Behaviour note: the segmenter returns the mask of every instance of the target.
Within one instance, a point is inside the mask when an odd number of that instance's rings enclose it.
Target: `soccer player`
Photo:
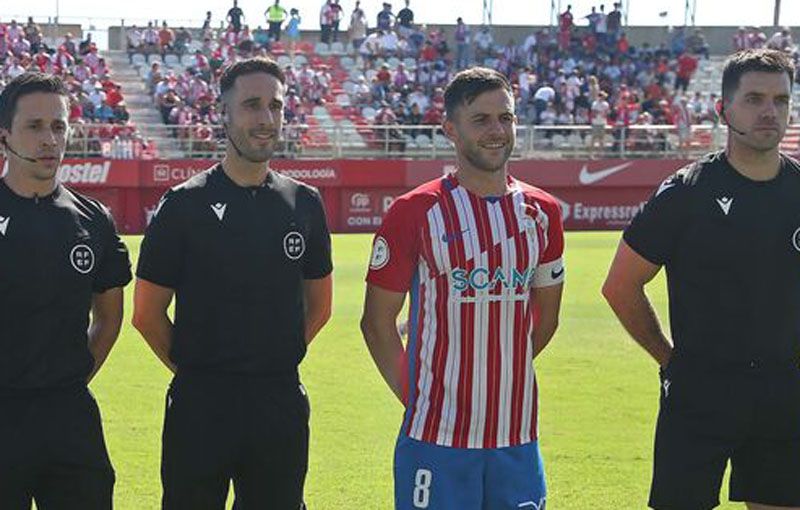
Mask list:
[[[395,452],[395,500],[397,509],[471,510],[509,508],[543,509],[546,497],[543,465],[538,446],[537,411],[538,395],[532,360],[543,350],[556,330],[564,276],[562,224],[558,202],[550,195],[507,174],[507,163],[515,144],[516,119],[512,91],[506,78],[492,69],[474,68],[457,73],[446,89],[443,129],[456,148],[457,172],[425,184],[395,200],[374,240],[361,328],[369,350],[387,384],[406,409]],[[408,343],[404,350],[396,323],[407,293],[410,297]]]
[[[224,161],[167,192],[146,232],[139,259],[133,323],[162,362],[176,374],[167,395],[163,439],[162,476],[164,509],[223,509],[231,478],[242,509],[297,510],[302,503],[302,491],[308,463],[309,408],[305,390],[299,380],[298,367],[310,342],[330,317],[332,289],[330,238],[319,191],[271,170],[268,163],[280,139],[283,117],[285,78],[280,68],[271,60],[259,58],[240,61],[226,69],[220,79],[222,115],[228,143]],[[174,294],[176,302],[174,325],[166,313]]]
[[[748,509],[800,508],[800,296],[800,164],[779,152],[778,146],[787,128],[794,66],[785,54],[770,50],[747,50],[735,54],[726,61],[722,78],[722,99],[717,111],[728,126],[727,147],[684,168],[665,180],[625,231],[602,291],[627,332],[660,364],[661,385],[660,408],[655,437],[654,473],[648,504],[658,510],[710,509],[717,506],[724,470],[731,461],[730,500],[747,502]],[[671,341],[667,338],[643,289],[664,265],[666,271],[670,310]]]
[[[7,159],[7,173],[0,181],[0,383],[0,508],[7,510],[29,510],[33,498],[40,509],[62,509],[111,510],[114,474],[104,441],[98,405],[86,386],[106,359],[118,335],[123,315],[123,288],[131,279],[128,253],[117,234],[108,208],[59,184],[56,177],[67,146],[69,109],[68,92],[60,79],[51,75],[24,73],[10,82],[0,95],[0,140]]]

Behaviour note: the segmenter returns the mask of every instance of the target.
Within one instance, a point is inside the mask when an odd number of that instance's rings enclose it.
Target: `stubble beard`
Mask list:
[[[250,141],[249,136],[244,130],[237,129],[233,132],[228,134],[230,141],[234,142],[239,151],[241,151],[241,156],[237,151],[237,156],[251,163],[264,163],[269,161],[274,155],[276,146],[279,141],[278,138],[273,139],[268,146],[260,149],[254,147]]]
[[[503,148],[503,155],[501,161],[497,163],[492,162],[481,153],[483,149],[477,144],[471,144],[463,149],[462,153],[464,157],[472,166],[481,171],[488,173],[495,173],[505,168],[514,148],[514,144],[511,139],[507,146]]]

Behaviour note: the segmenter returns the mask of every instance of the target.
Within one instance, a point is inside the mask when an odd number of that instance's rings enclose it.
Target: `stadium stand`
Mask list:
[[[596,149],[611,155],[656,155],[668,152],[702,152],[719,146],[725,135],[715,111],[724,56],[711,54],[702,31],[675,26],[664,39],[632,46],[617,19],[619,5],[602,21],[594,11],[587,16],[588,26],[577,26],[570,11],[560,14],[557,27],[537,29],[516,40],[506,35],[501,27],[455,25],[451,31],[398,21],[391,12],[381,14],[381,28],[368,31],[362,39],[359,29],[364,13],[350,15],[352,40],[319,41],[313,33],[292,42],[272,40],[266,30],[243,25],[237,33],[232,26],[213,28],[209,18],[202,28],[170,28],[167,22],[124,28],[124,51],[99,55],[86,40],[80,62],[71,62],[69,48],[77,45],[68,39],[41,59],[52,61],[56,69],[68,67],[83,92],[78,94],[81,122],[92,123],[108,119],[109,111],[98,103],[100,95],[94,92],[90,74],[96,74],[103,93],[116,99],[121,84],[129,121],[140,129],[116,132],[111,137],[155,140],[147,148],[166,157],[205,157],[224,148],[216,105],[220,70],[233,61],[255,55],[271,56],[284,68],[288,80],[286,116],[286,156],[331,157],[402,153],[409,156],[451,153],[451,147],[438,129],[443,113],[442,88],[458,69],[471,65],[485,65],[503,71],[513,85],[520,128],[518,153],[532,158],[545,151],[554,157],[594,155]],[[756,29],[743,29],[731,40],[731,48],[771,45],[798,56],[788,28],[769,37]],[[800,129],[792,126],[783,145],[794,153],[800,148]],[[4,74],[19,73],[20,63],[5,57]],[[103,77],[104,66],[114,69],[114,81]],[[604,127],[601,139],[592,135],[592,125]],[[598,98],[604,92],[607,108]],[[795,109],[800,105],[796,91]],[[110,135],[105,131],[92,137]]]
[[[177,127],[171,132],[176,139],[186,139],[186,133],[193,130],[192,141],[207,148],[221,132],[203,127],[215,123],[214,101],[220,69],[232,61],[254,55],[271,55],[285,69],[288,81],[286,120],[292,130],[292,149],[310,155],[340,146],[352,151],[376,149],[392,152],[434,147],[447,151],[449,144],[435,129],[443,113],[441,89],[459,68],[477,64],[492,67],[506,74],[514,86],[520,125],[536,127],[529,144],[536,149],[584,150],[592,143],[588,126],[593,123],[599,92],[607,94],[608,111],[604,113],[608,147],[615,151],[685,150],[710,148],[718,137],[719,122],[714,109],[723,58],[709,55],[709,47],[699,29],[689,33],[680,26],[672,30],[664,43],[631,47],[618,19],[619,5],[602,22],[595,11],[588,16],[589,26],[577,27],[569,10],[560,15],[557,29],[552,33],[546,28],[530,34],[518,45],[512,38],[499,45],[492,27],[471,28],[459,22],[451,39],[443,31],[395,22],[393,13],[381,13],[381,28],[372,31],[358,44],[301,41],[291,53],[283,42],[254,37],[245,25],[238,34],[229,27],[216,32],[207,25],[199,38],[191,39],[181,59],[159,60],[161,69],[144,71],[157,51],[133,53],[131,59],[146,79],[164,124]],[[776,34],[775,41],[784,50],[796,53],[790,34]],[[768,43],[767,39],[756,33],[747,36],[747,47]],[[128,34],[128,41],[141,39],[135,26]],[[796,145],[794,127],[786,143]],[[647,130],[650,125],[672,127]],[[581,126],[587,129],[563,129],[567,126]]]
[[[67,152],[116,158],[153,158],[156,154],[153,145],[144,138],[130,119],[130,115],[121,84],[113,79],[113,71],[89,35],[84,41],[76,40],[70,32],[63,39],[55,40],[45,38],[40,27],[30,16],[23,26],[13,19],[8,23],[0,23],[0,89],[11,79],[27,71],[38,71],[58,74],[63,78],[70,93],[70,122],[73,127],[73,138]]]

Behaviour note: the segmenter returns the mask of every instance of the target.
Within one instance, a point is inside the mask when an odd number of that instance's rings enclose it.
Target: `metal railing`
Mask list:
[[[652,125],[635,125],[628,127],[607,127],[601,131],[585,126],[564,125],[560,126],[518,126],[517,141],[511,159],[632,158],[694,157],[723,147],[728,132],[724,126],[695,125],[687,132],[680,133],[674,126]],[[282,140],[275,157],[289,158],[330,159],[388,158],[445,159],[454,157],[453,145],[444,135],[440,126],[367,125],[331,121],[321,125],[288,125],[284,127]],[[161,158],[222,158],[226,145],[222,127],[209,125],[181,126],[154,124],[140,125],[138,133],[147,133],[157,150],[149,151],[142,146],[141,135],[112,139],[99,139],[94,125],[79,127],[73,132],[67,155],[71,157],[103,157],[120,159]]]

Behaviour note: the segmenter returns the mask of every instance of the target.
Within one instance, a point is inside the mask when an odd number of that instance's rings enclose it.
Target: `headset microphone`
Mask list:
[[[719,116],[723,119],[728,127],[728,129],[741,136],[745,136],[747,132],[739,130],[732,125],[730,121],[729,121],[725,112],[724,105],[723,101],[720,99],[717,104],[717,112]]]
[[[227,140],[233,147],[239,157],[243,157],[243,154],[236,143],[233,139],[228,132],[229,114],[226,109],[223,109],[222,116],[222,120],[223,126]]]
[[[35,163],[39,161],[37,158],[33,158],[25,156],[21,154],[12,148],[8,143],[5,137],[1,138],[0,137],[0,141],[7,150],[19,158],[28,162]]]

